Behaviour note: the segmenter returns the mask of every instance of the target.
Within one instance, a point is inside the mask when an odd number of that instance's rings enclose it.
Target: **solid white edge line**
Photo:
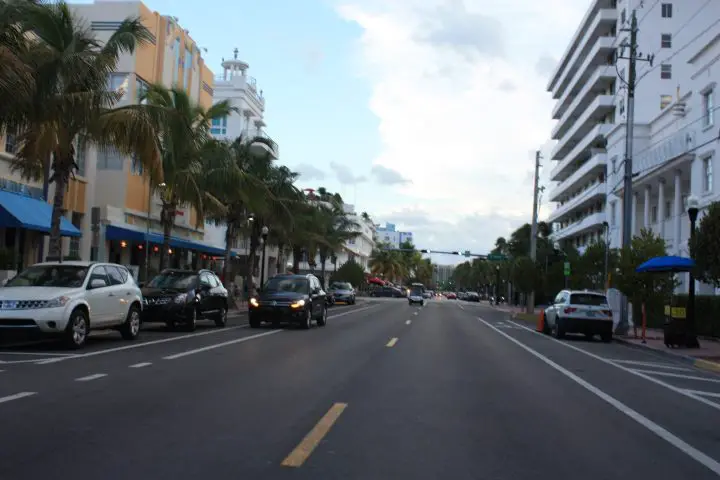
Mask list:
[[[689,375],[671,372],[658,371],[643,369],[634,369],[635,372],[643,373],[651,375],[663,376],[672,378],[676,378],[699,381],[703,381],[713,383],[720,383],[720,379],[700,376],[696,375]]]
[[[619,359],[608,359],[617,363],[624,364],[642,366],[665,369],[681,371],[693,371],[693,369],[684,367],[680,367],[665,363],[649,362],[629,360]]]
[[[83,377],[76,378],[75,381],[82,382],[90,381],[105,377],[108,375],[104,373],[100,373],[98,374],[94,374]]]
[[[0,397],[0,403],[4,403],[24,398],[32,396],[37,394],[37,392],[22,392],[4,397]]]
[[[701,395],[708,396],[714,398],[720,398],[720,393],[716,392],[710,392],[695,390],[688,389],[684,391],[686,391],[697,395]]]
[[[685,389],[680,388],[646,374],[638,372],[636,370],[629,368],[570,344],[548,336],[535,330],[512,321],[510,322],[521,328],[543,337],[558,344],[576,351],[607,364],[656,384],[664,387],[679,394],[695,400],[716,410],[720,410],[720,405],[712,401],[689,392]]]
[[[613,407],[673,446],[720,477],[720,463],[641,414],[558,364],[506,333],[502,331],[483,319],[479,318],[482,323],[546,364],[584,388]]]

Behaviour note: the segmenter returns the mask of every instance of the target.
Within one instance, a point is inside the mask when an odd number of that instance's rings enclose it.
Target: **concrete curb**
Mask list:
[[[668,358],[678,360],[691,365],[697,368],[718,373],[720,373],[720,363],[702,359],[683,354],[673,353],[670,351],[656,349],[632,342],[623,338],[614,337],[614,341],[629,347],[649,352],[653,352]]]

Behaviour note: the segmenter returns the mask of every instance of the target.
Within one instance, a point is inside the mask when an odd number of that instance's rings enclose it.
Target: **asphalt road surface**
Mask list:
[[[547,480],[680,479],[702,480],[720,477],[720,377],[638,349],[579,338],[560,341],[547,337],[487,306],[435,299],[422,307],[410,307],[404,300],[380,299],[332,309],[327,328],[297,329],[250,329],[237,319],[226,329],[205,328],[193,333],[144,331],[145,341],[129,344],[116,338],[98,340],[86,351],[68,353],[46,344],[0,346],[0,375],[0,479],[216,479],[450,479]]]

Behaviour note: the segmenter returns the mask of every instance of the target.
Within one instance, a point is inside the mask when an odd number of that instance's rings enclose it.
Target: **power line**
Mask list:
[[[640,25],[644,19],[648,16],[655,7],[659,4],[660,0],[656,0],[653,4],[638,21],[638,25]],[[642,5],[641,3],[641,7],[642,9]]]

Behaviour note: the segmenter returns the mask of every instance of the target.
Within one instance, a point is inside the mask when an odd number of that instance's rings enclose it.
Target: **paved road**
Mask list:
[[[432,301],[424,307],[411,307],[401,300],[374,300],[334,309],[327,327],[306,331],[238,328],[200,331],[191,336],[166,334],[169,340],[118,350],[125,342],[54,362],[5,364],[0,375],[0,478],[13,480],[54,478],[93,479],[373,479],[522,479],[577,480],[718,478],[720,469],[720,377],[621,345],[573,339],[561,342],[535,333],[502,313],[483,306],[443,300]]]

